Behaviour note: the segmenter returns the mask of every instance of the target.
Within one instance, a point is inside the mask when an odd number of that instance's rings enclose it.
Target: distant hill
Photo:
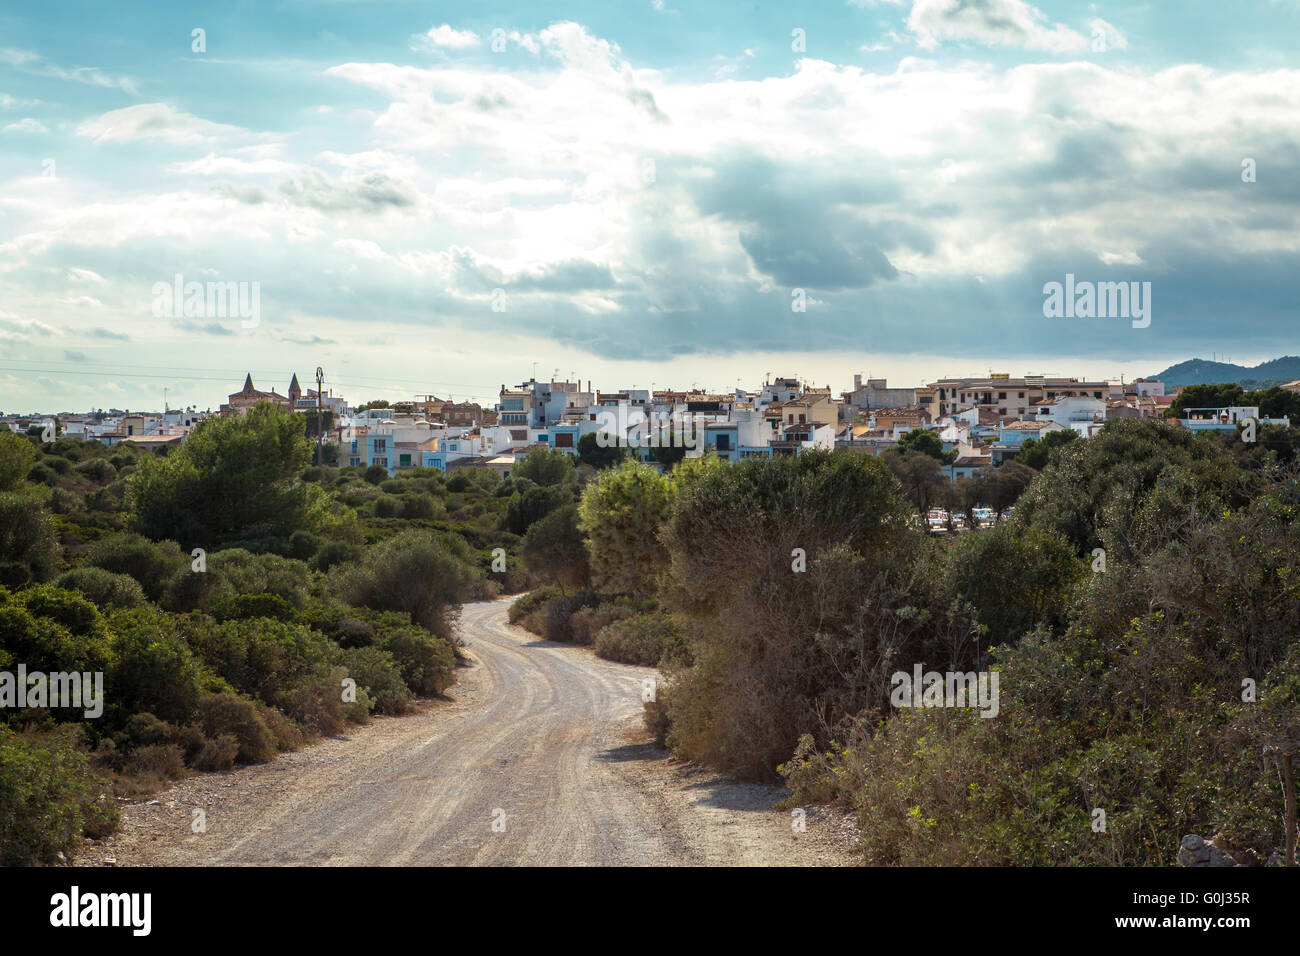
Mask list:
[[[1269,387],[1300,379],[1300,356],[1284,356],[1252,367],[1195,358],[1170,367],[1152,377],[1170,387],[1203,384],[1236,383],[1249,390]]]

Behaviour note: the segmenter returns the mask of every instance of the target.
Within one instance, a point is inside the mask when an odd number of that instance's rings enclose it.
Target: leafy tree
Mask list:
[[[922,428],[917,428],[908,432],[900,438],[897,447],[900,452],[907,453],[915,452],[927,455],[944,464],[949,464],[955,460],[955,452],[944,452],[943,443],[938,434],[931,430]]]
[[[1040,471],[1046,466],[1054,451],[1079,438],[1079,434],[1072,428],[1049,431],[1042,439],[1025,439],[1021,449],[1014,460],[1021,464]]]
[[[29,473],[37,458],[36,450],[30,441],[10,431],[6,428],[0,427],[0,493],[13,488]]]
[[[880,456],[881,461],[889,468],[897,480],[904,496],[923,514],[943,500],[948,489],[949,481],[943,474],[939,460],[925,453],[906,453],[891,448]]]
[[[931,668],[966,662],[976,654],[975,625],[967,615],[949,615],[927,569],[927,539],[909,528],[891,470],[878,457],[840,451],[750,460],[724,467],[687,466],[661,537],[670,554],[670,580],[660,595],[691,638],[693,663],[685,670],[672,669],[666,693],[670,746],[680,754],[749,778],[768,777],[807,731],[825,743],[840,719],[888,703],[889,673],[923,660]],[[898,456],[926,461],[937,470],[939,462],[923,454]]]
[[[513,470],[512,477],[528,479],[541,486],[550,486],[576,482],[576,476],[572,457],[556,449],[536,448],[526,454],[522,460],[518,462]]]
[[[592,432],[581,436],[578,442],[577,450],[579,460],[599,470],[614,466],[627,456],[626,448],[616,445],[610,445],[606,447],[601,447],[597,433]]]
[[[1278,386],[1274,386],[1263,390],[1249,393],[1244,404],[1259,407],[1261,416],[1271,418],[1287,417],[1292,425],[1300,425],[1300,394]]]
[[[0,586],[20,587],[31,582],[45,581],[54,576],[58,569],[61,551],[52,519],[35,494],[0,493]]]
[[[1033,528],[1021,531],[1008,523],[960,537],[945,557],[943,568],[945,586],[952,599],[969,603],[988,632],[987,644],[1017,643],[1023,635],[1041,624],[1058,625],[1064,616],[1072,583],[1087,569],[1064,536],[1052,530]],[[990,576],[996,576],[996,586],[990,586]]]
[[[671,481],[647,465],[626,458],[619,466],[597,474],[586,486],[578,508],[579,527],[587,537],[593,575],[600,587],[616,592],[647,594],[652,590],[654,575],[665,567],[666,553],[658,538],[658,531],[667,514],[671,498]]]
[[[578,523],[578,507],[574,504],[567,504],[552,511],[528,529],[522,552],[527,567],[536,577],[560,587],[562,595],[566,587],[585,587],[590,585],[590,572],[588,554]]]
[[[1235,383],[1191,385],[1185,388],[1175,396],[1166,413],[1166,417],[1181,418],[1187,408],[1219,408],[1252,404],[1246,401],[1246,394],[1240,385]]]
[[[671,471],[685,458],[687,450],[683,444],[677,442],[671,445],[663,445],[651,449],[652,459],[666,469]]]
[[[892,544],[905,529],[897,482],[884,462],[875,457],[844,451],[834,453],[811,452],[796,456],[772,456],[729,464],[707,459],[695,460],[674,474],[672,506],[654,551],[635,563],[643,574],[662,565],[657,549],[668,548],[671,584],[664,596],[684,612],[694,608],[705,614],[723,606],[758,575],[791,575],[792,550],[801,548],[808,563],[822,550],[839,543],[863,553]],[[597,580],[605,572],[601,549],[592,548]],[[647,538],[640,523],[633,523],[628,537]],[[938,463],[924,455],[902,456],[926,461],[937,470]]]
[[[521,493],[516,492],[509,500],[504,520],[506,529],[517,535],[524,535],[533,524],[564,504],[572,501],[572,495],[567,487],[551,486],[533,486]]]
[[[301,483],[300,476],[310,459],[311,447],[304,436],[302,418],[263,402],[243,416],[209,419],[200,424],[176,453],[164,459],[145,457],[127,482],[127,501],[133,528],[153,539],[171,538],[187,549],[197,546],[212,548],[224,541],[275,536],[286,538],[293,531],[328,518],[321,489]]]
[[[305,428],[305,436],[314,442],[319,436],[330,434],[334,426],[333,411],[327,408],[321,410],[319,424],[317,419],[318,415],[316,408],[312,408],[297,412],[303,419]]]
[[[1166,413],[1166,417],[1177,418],[1182,417],[1185,410],[1191,408],[1222,408],[1232,406],[1258,407],[1261,416],[1270,418],[1287,417],[1294,424],[1300,421],[1300,395],[1279,386],[1273,386],[1260,390],[1246,391],[1237,383],[1222,383],[1189,386],[1177,394]]]
[[[1108,549],[1108,562],[1130,558],[1178,534],[1187,502],[1193,502],[1206,516],[1247,503],[1257,482],[1210,435],[1197,435],[1177,424],[1158,419],[1119,419],[1108,422],[1093,438],[1070,444],[1056,453],[1018,502],[1012,521],[1055,529],[1065,534],[1082,556],[1098,546]]]

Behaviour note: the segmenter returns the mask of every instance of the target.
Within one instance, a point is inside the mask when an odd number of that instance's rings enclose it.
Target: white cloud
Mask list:
[[[1105,48],[1112,49],[1125,49],[1128,45],[1127,40],[1113,25],[1102,19],[1097,18],[1089,21],[1089,26],[1092,33],[1094,48],[1098,39],[1104,41]]]
[[[430,49],[462,49],[478,45],[480,41],[479,35],[471,30],[457,30],[445,23],[439,26],[432,28],[424,34],[416,36],[412,38],[417,48]]]
[[[95,143],[157,140],[181,144],[203,144],[239,135],[248,135],[247,131],[239,127],[212,122],[175,109],[170,104],[158,102],[137,105],[107,112],[92,120],[87,120],[78,126],[76,134],[92,139]]]
[[[37,54],[30,51],[7,48],[0,48],[0,63],[5,63],[27,74],[48,77],[109,88],[116,88],[135,95],[137,91],[134,81],[126,77],[117,77],[105,74],[98,67],[77,67],[69,69],[48,62]]]
[[[44,124],[32,118],[24,118],[17,122],[6,125],[3,129],[7,132],[11,131],[23,133],[47,133],[48,129]]]
[[[971,41],[987,45],[1013,46],[1056,53],[1073,53],[1086,51],[1089,47],[1089,38],[1061,24],[1046,26],[1047,18],[1041,11],[1022,0],[914,0],[908,19],[908,28],[917,36],[917,45],[924,49],[936,49],[942,41]]]
[[[295,168],[294,164],[276,159],[267,158],[255,159],[244,159],[238,156],[209,153],[205,156],[197,160],[175,162],[168,165],[165,171],[175,174],[189,174],[207,176],[249,175],[286,173]]]
[[[727,309],[755,308],[755,296],[788,293],[783,275],[843,247],[871,245],[899,277],[877,282],[872,291],[968,281],[994,292],[1045,252],[1076,257],[1080,271],[1161,263],[1153,251],[1181,242],[1275,254],[1300,246],[1285,214],[1271,227],[1260,205],[1270,195],[1238,183],[1238,158],[1223,154],[1246,131],[1259,155],[1285,156],[1300,103],[1300,71],[1222,72],[1190,66],[1150,73],[1100,57],[1003,69],[968,61],[953,67],[910,57],[890,74],[807,58],[790,74],[713,82],[693,73],[642,69],[613,44],[574,24],[556,24],[534,36],[540,58],[472,57],[433,68],[353,62],[328,69],[328,76],[378,93],[379,106],[311,125],[311,136],[233,148],[226,142],[206,143],[183,163],[168,155],[138,161],[127,184],[71,175],[37,196],[21,181],[0,182],[6,241],[0,245],[0,299],[61,328],[70,286],[13,297],[8,286],[16,271],[38,291],[77,268],[96,267],[114,292],[93,320],[144,339],[149,327],[126,307],[132,281],[147,312],[149,282],[182,271],[262,280],[265,301],[302,318],[437,325],[441,342],[461,335],[471,351],[526,313],[529,327],[559,348],[581,336],[593,350],[632,336],[610,316],[658,316],[657,341],[670,351],[684,339],[669,322],[716,314],[719,332],[701,331],[701,347],[764,332],[763,319],[746,324]],[[171,108],[160,116],[167,136],[233,138]],[[482,298],[495,286],[510,289],[509,317],[496,319]],[[819,319],[853,308],[828,285]],[[288,342],[295,333],[279,325],[269,332]]]
[[[40,101],[34,100],[17,98],[8,94],[0,93],[0,109],[13,109],[37,105]]]

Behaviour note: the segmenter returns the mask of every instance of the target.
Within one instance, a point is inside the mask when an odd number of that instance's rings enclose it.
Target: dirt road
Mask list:
[[[789,813],[770,809],[783,794],[778,788],[738,784],[672,761],[647,743],[640,725],[642,681],[656,671],[603,661],[583,648],[546,642],[506,622],[507,600],[466,605],[460,630],[477,665],[463,670],[451,703],[429,704],[418,715],[384,719],[263,765],[189,778],[151,801],[126,805],[120,831],[104,843],[87,844],[77,863],[213,865],[266,864],[345,865],[837,865],[852,863],[852,824],[841,815],[808,809],[806,833],[794,833]]]

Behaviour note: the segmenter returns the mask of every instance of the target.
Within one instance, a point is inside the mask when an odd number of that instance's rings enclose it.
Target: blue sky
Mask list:
[[[213,407],[251,371],[259,387],[283,389],[294,370],[306,381],[318,364],[350,399],[436,394],[489,401],[500,384],[559,371],[604,385],[729,387],[784,373],[843,389],[856,371],[906,384],[993,370],[1098,376],[1146,374],[1197,354],[1250,362],[1296,352],[1300,179],[1300,2],[1115,4],[1005,0],[866,0],[788,5],[649,1],[628,3],[248,3],[107,5],[57,2],[0,12],[0,411],[160,406],[163,400]],[[1081,280],[1151,282],[1152,324],[1136,329],[1124,318],[1045,318],[1043,286],[1069,274]],[[183,282],[258,284],[260,316],[158,311],[157,286]]]

